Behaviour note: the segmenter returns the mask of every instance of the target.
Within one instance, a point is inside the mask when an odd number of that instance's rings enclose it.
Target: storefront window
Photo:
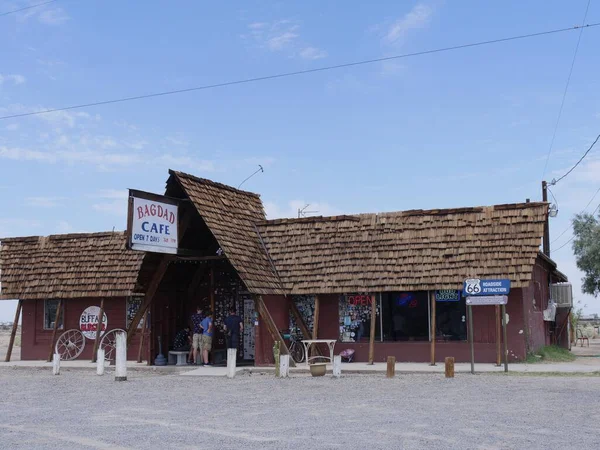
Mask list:
[[[53,300],[48,299],[44,301],[44,329],[49,330],[54,329],[55,322],[58,310],[59,300],[51,299]],[[60,330],[63,328],[64,308],[63,304],[63,310],[61,314],[58,326]]]
[[[141,306],[143,302],[143,297],[128,297],[126,305],[126,324],[127,330]],[[144,326],[144,317],[142,317],[138,325],[137,329],[142,329]]]
[[[366,294],[347,294],[341,296],[339,302],[339,318],[340,340],[343,342],[355,342],[368,341],[370,337],[371,322],[372,304],[373,296]],[[376,322],[375,336],[378,341],[381,335],[380,324],[380,304],[375,297],[377,303],[376,308]]]
[[[461,295],[461,291],[455,290],[440,290],[435,291],[436,305],[436,339],[451,340],[466,340],[466,307],[465,298]]]
[[[391,292],[382,294],[383,334],[386,341],[409,341],[429,340],[429,316],[428,293],[425,291],[418,291],[414,292]]]

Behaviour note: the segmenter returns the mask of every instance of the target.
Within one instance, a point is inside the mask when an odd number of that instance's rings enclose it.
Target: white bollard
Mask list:
[[[287,378],[289,375],[289,363],[290,355],[280,355],[280,369],[279,373],[281,378]]]
[[[116,342],[115,373],[115,381],[126,381],[127,379],[126,355],[127,351],[127,342],[126,333],[122,332],[118,332],[116,335]]]
[[[59,375],[60,373],[60,355],[57,353],[56,352],[53,356],[53,375]]]
[[[227,377],[230,378],[234,378],[236,373],[236,367],[237,349],[235,348],[228,348],[227,351]]]
[[[97,352],[97,375],[102,375],[104,374],[105,362],[105,351],[102,349],[98,349]]]
[[[335,355],[333,361],[333,376],[337,378],[341,377],[341,356],[339,355]]]

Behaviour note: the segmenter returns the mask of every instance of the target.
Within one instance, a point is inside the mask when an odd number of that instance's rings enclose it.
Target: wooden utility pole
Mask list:
[[[102,298],[101,301],[97,327],[94,345],[93,350],[92,361],[93,363],[97,361],[97,351],[99,346],[102,330],[104,311],[104,298]]]
[[[501,366],[501,340],[502,326],[500,310],[500,305],[495,305],[496,332],[496,366]]]
[[[49,354],[47,360],[47,362],[51,362],[53,357],[54,352],[54,348],[56,337],[56,335],[61,317],[62,313],[62,299],[60,299],[58,303],[58,308],[56,313],[53,331],[52,338],[50,343],[50,347]]]
[[[21,312],[22,306],[22,300],[19,300],[17,306],[15,316],[12,327],[7,353],[5,359],[5,363],[10,361],[13,348],[17,329],[18,327],[18,323]]]
[[[431,340],[430,347],[430,366],[436,366],[435,359],[436,332],[436,306],[435,291],[432,296],[430,290],[428,293],[431,299],[431,318],[430,322],[431,326],[430,333]]]
[[[376,296],[372,294],[371,299],[371,307],[372,305],[371,312],[370,331],[369,354],[369,359],[368,364],[373,366],[374,362],[374,345],[375,339],[376,317],[377,308],[376,301]]]
[[[544,223],[543,246],[543,252],[546,256],[550,257],[550,247],[549,224],[549,217],[547,213],[546,215]],[[547,185],[546,181],[542,181],[542,198],[543,202],[548,202],[547,189]]]

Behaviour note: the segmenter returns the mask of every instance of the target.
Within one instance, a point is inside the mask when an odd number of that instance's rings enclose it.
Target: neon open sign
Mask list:
[[[348,304],[353,305],[363,305],[361,306],[370,305],[372,302],[372,296],[365,294],[359,294],[353,295],[355,294],[351,295],[346,295],[346,300]]]

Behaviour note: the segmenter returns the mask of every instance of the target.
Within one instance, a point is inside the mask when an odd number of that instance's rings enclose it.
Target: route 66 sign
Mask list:
[[[469,295],[476,295],[480,293],[481,293],[481,280],[479,279],[467,279],[464,283],[464,292]]]

